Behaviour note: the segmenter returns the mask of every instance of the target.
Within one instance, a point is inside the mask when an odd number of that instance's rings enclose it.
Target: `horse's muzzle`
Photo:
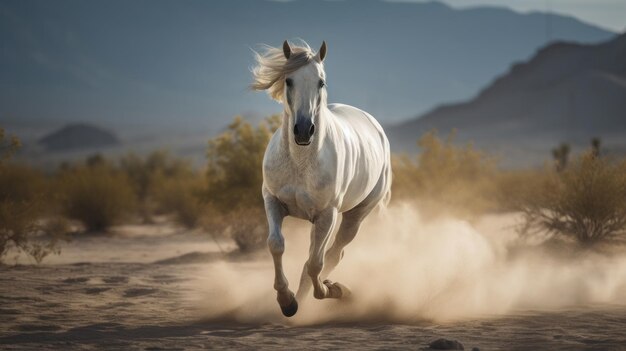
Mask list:
[[[310,144],[313,136],[315,132],[315,126],[310,119],[304,119],[297,122],[294,126],[294,138],[297,145],[305,146]]]

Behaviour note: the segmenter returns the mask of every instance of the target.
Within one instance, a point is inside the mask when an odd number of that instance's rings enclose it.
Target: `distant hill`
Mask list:
[[[543,48],[528,62],[513,65],[509,72],[497,79],[476,97],[468,102],[443,106],[412,120],[387,128],[395,150],[415,151],[415,142],[421,134],[432,129],[445,133],[455,128],[460,141],[473,140],[478,147],[525,157],[534,162],[538,161],[537,157],[549,158],[548,150],[560,142],[567,142],[580,147],[587,146],[591,137],[600,137],[616,150],[626,151],[626,33],[614,39],[598,45],[586,45],[564,42],[555,43]]]
[[[303,38],[317,49],[324,38],[329,48],[326,64],[330,101],[347,103],[367,110],[384,123],[399,122],[442,103],[470,98],[514,61],[524,60],[551,39],[590,43],[605,41],[616,34],[570,17],[537,13],[522,14],[505,8],[489,7],[454,9],[438,2],[409,2],[373,0],[326,1],[320,0],[280,1],[258,0],[135,0],[80,1],[72,0],[0,0],[0,53],[0,109],[0,121],[10,118],[37,124],[43,119],[62,121],[78,120],[130,130],[218,130],[239,113],[262,117],[281,109],[264,94],[249,91],[247,87],[251,80],[249,69],[253,64],[252,49],[261,43],[280,45],[284,39]],[[552,29],[550,38],[545,34],[548,18]]]
[[[48,151],[79,151],[98,148],[104,148],[116,146],[121,143],[115,134],[95,126],[86,124],[71,124],[41,138],[38,142],[41,145]]]

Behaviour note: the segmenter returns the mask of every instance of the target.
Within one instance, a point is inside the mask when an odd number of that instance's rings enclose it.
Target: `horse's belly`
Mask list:
[[[344,212],[352,209],[362,203],[374,188],[378,180],[380,173],[377,175],[369,174],[353,177],[346,189],[338,211]]]

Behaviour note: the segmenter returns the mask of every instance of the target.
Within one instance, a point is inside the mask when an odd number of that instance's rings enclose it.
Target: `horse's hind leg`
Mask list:
[[[284,252],[284,238],[281,232],[282,221],[286,215],[286,211],[280,202],[273,196],[264,192],[264,197],[266,213],[269,226],[269,235],[267,241],[268,247],[273,258],[275,270],[275,275],[274,288],[277,292],[277,300],[283,314],[288,317],[294,316],[297,311],[298,307],[297,301],[293,293],[289,290],[287,278],[284,275],[282,263],[282,256]]]
[[[322,273],[322,277],[327,278],[330,273],[339,263],[343,256],[343,249],[354,239],[360,228],[361,224],[364,219],[371,211],[373,207],[367,206],[355,208],[343,214],[341,224],[333,243],[326,253],[325,256],[325,264]]]
[[[333,208],[329,208],[323,212],[315,219],[311,233],[311,241],[309,254],[309,258],[305,265],[305,270],[309,277],[314,290],[314,297],[318,299],[331,298],[337,298],[341,297],[341,292],[322,282],[320,278],[320,274],[324,266],[324,262],[325,250],[338,216],[337,209]],[[302,296],[306,291],[306,282],[303,289],[303,282],[306,281],[306,276],[301,283],[301,288],[298,296]]]
[[[343,250],[355,237],[358,232],[362,222],[371,212],[377,206],[389,196],[389,187],[390,175],[388,170],[384,170],[380,177],[376,186],[361,204],[349,211],[342,214],[342,222],[332,245],[325,254],[325,265],[321,276],[326,278],[338,264],[343,256]],[[329,286],[337,286],[342,289],[347,290],[342,284],[333,283],[325,279],[325,284]]]
[[[328,249],[324,255],[322,272],[316,276],[311,276],[311,270],[309,266],[311,259],[315,256],[310,256],[311,258],[304,266],[297,295],[298,300],[304,299],[315,282],[320,280],[320,277],[325,278],[331,270],[336,267],[342,255],[343,249],[347,244],[353,240],[357,233],[363,219],[372,209],[365,207],[359,207],[343,214],[342,221],[334,242],[330,249]],[[321,293],[315,293],[317,298],[331,297],[335,298],[344,297],[349,292],[347,288],[340,284],[324,280],[320,289],[325,291],[323,297]]]

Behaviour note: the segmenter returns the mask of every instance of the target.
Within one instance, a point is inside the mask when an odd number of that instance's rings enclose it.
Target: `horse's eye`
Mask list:
[[[288,78],[285,81],[287,87],[291,87],[293,86],[293,82],[292,79]]]
[[[323,80],[319,80],[319,87],[320,89],[324,87],[325,86],[325,82]]]

